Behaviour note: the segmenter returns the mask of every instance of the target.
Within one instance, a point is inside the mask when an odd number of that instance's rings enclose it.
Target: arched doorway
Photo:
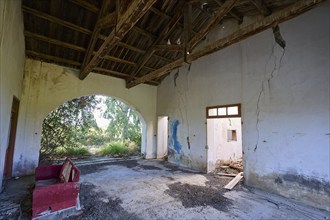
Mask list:
[[[89,96],[81,96],[65,102],[49,113],[43,121],[40,154],[40,159],[60,158],[64,156],[78,157],[99,155],[120,157],[121,156],[138,156],[145,155],[146,125],[145,121],[141,114],[126,102],[114,97],[99,95],[91,95]]]

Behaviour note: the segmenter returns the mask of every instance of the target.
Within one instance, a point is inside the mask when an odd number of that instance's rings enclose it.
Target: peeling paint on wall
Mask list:
[[[176,120],[172,121],[172,122],[170,126],[170,147],[171,145],[178,155],[180,153],[182,146],[178,140],[178,134],[177,136],[178,128],[179,124],[180,124],[179,120]]]

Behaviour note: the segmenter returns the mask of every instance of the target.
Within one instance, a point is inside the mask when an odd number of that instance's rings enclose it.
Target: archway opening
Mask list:
[[[96,157],[101,156],[114,157],[137,156],[144,154],[146,134],[145,135],[146,127],[145,122],[140,113],[136,111],[133,107],[121,100],[113,97],[98,95],[92,95],[88,96],[84,96],[73,99],[64,103],[49,113],[43,122],[39,163],[44,163],[48,161],[62,159],[66,157],[77,158]]]

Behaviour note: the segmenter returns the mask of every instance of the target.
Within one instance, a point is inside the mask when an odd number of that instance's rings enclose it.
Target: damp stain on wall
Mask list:
[[[181,151],[182,146],[181,145],[179,141],[178,140],[178,136],[177,131],[178,133],[178,127],[180,123],[179,120],[173,120],[170,125],[170,146],[174,149],[177,154],[179,154]]]

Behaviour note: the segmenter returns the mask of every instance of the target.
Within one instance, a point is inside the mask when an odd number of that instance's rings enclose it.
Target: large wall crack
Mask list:
[[[277,74],[279,74],[282,63],[283,58],[285,54],[285,42],[282,38],[280,34],[279,35],[282,40],[282,45],[278,42],[274,43],[273,48],[272,46],[271,54],[266,64],[266,69],[268,65],[268,64],[271,60],[273,57],[274,61],[273,67],[270,73],[271,74],[267,74],[267,70],[262,82],[261,83],[261,88],[258,96],[256,108],[256,124],[257,138],[254,150],[255,152],[257,149],[259,144],[260,134],[260,130],[259,126],[260,122],[260,115],[261,111],[260,104],[262,98],[265,98],[266,94],[265,89],[265,85],[267,82],[268,88],[270,93],[271,89],[271,82]],[[280,45],[282,49],[282,53],[279,59],[277,57],[275,53],[275,51],[276,43]],[[283,43],[284,41],[284,45],[283,47]],[[279,33],[279,28],[278,31]],[[275,31],[274,34],[275,36]],[[275,38],[276,40],[276,35]]]

